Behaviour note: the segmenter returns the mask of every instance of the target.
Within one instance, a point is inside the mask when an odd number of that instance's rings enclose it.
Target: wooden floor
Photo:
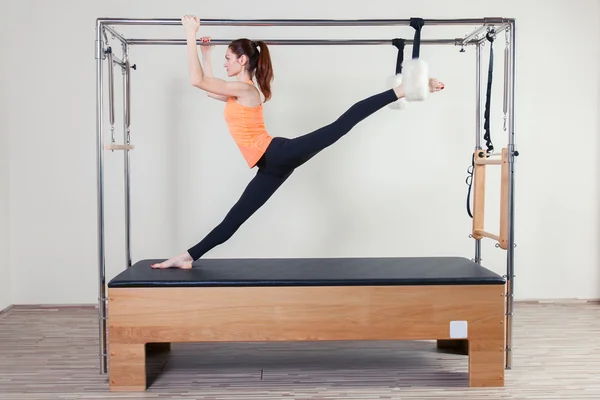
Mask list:
[[[97,309],[91,308],[15,308],[0,316],[0,399],[168,399],[483,399],[600,399],[600,304],[524,304],[516,303],[515,310],[513,369],[506,371],[506,387],[498,389],[467,389],[467,357],[436,350],[434,342],[258,343],[174,345],[167,361],[151,367],[153,376],[159,373],[146,393],[109,393],[106,375],[99,374]]]

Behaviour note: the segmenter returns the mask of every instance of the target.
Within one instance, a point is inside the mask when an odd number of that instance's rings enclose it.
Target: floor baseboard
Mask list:
[[[4,315],[9,313],[14,307],[14,305],[11,305],[6,308],[2,310],[0,310],[0,317],[2,317]]]

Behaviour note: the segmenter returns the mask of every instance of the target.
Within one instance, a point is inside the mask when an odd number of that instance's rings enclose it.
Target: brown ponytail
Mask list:
[[[238,58],[245,54],[248,58],[247,69],[249,73],[255,76],[259,87],[267,102],[272,96],[270,84],[274,77],[270,54],[268,47],[263,41],[252,41],[245,38],[243,39],[238,39],[230,43],[229,48]]]
[[[265,102],[271,98],[271,91],[270,84],[274,77],[270,55],[269,49],[266,44],[262,41],[257,41],[256,43],[259,48],[259,56],[257,65],[256,74],[257,82],[262,92],[265,97]]]

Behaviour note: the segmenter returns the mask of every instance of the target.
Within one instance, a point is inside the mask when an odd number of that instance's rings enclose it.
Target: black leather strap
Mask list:
[[[415,30],[413,49],[412,56],[413,59],[416,59],[420,57],[420,48],[421,34],[421,30],[425,23],[422,18],[410,18],[410,26],[414,28]]]
[[[392,44],[398,49],[398,53],[397,58],[395,73],[399,75],[402,71],[402,65],[404,61],[404,59],[405,39],[404,39],[397,38],[392,40]]]

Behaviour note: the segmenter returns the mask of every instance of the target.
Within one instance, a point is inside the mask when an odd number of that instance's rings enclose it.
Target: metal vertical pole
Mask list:
[[[481,42],[478,42],[476,46],[476,131],[475,150],[481,149],[482,129],[482,113],[481,90],[482,87],[481,82],[482,53],[481,48]],[[474,262],[481,265],[481,239],[475,239],[475,255]]]
[[[130,203],[130,157],[129,150],[124,149],[124,181],[125,203],[125,223],[126,267],[128,268],[132,266],[131,247],[131,226]],[[123,43],[123,61],[124,65],[122,66],[123,74],[123,104],[124,116],[123,120],[124,140],[124,144],[130,144],[130,123],[131,119],[130,108],[130,67],[128,51],[128,45]]]
[[[506,369],[512,369],[512,344],[513,322],[514,280],[514,219],[515,213],[514,190],[515,186],[514,173],[515,142],[514,138],[515,132],[515,92],[516,80],[515,76],[516,72],[516,34],[515,30],[516,22],[513,20],[510,25],[510,51],[509,74],[510,81],[509,88],[509,104],[508,161],[509,165],[508,188],[508,237],[507,260],[507,303],[506,312],[507,316],[506,331]]]
[[[103,37],[103,26],[101,22],[98,22],[96,28],[96,94],[96,145],[97,153],[96,157],[97,179],[97,229],[98,251],[98,297],[100,352],[100,363],[101,373],[107,374],[107,336],[106,323],[107,319],[106,306],[105,273],[105,248],[104,225],[104,181],[103,170],[104,166],[103,137],[103,78],[102,71],[104,54]]]

